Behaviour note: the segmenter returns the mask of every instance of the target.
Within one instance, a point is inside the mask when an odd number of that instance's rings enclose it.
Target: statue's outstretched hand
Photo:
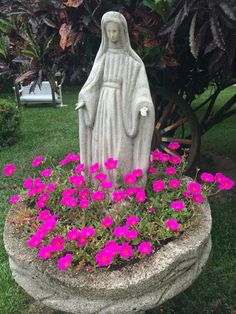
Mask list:
[[[86,101],[83,100],[79,101],[76,105],[75,110],[78,110],[84,107],[85,106],[85,102]]]
[[[140,112],[141,116],[147,116],[148,110],[148,108],[146,107],[144,107],[140,109]]]

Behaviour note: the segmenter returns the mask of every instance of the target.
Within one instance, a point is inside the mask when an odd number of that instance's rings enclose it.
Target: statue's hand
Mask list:
[[[147,116],[148,110],[148,108],[146,107],[144,107],[140,109],[140,112],[141,116]]]
[[[79,101],[76,105],[75,110],[78,110],[84,107],[85,106],[85,102],[86,101],[83,100]]]

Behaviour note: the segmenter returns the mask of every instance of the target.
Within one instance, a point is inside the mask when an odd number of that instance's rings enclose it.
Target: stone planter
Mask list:
[[[69,271],[62,272],[52,267],[49,262],[38,260],[36,251],[28,248],[13,224],[16,209],[12,209],[8,214],[5,225],[4,237],[5,247],[8,254],[12,274],[17,283],[31,296],[51,308],[69,313],[87,314],[97,313],[108,314],[143,313],[147,310],[158,306],[188,288],[200,273],[208,258],[211,248],[211,216],[209,204],[206,202],[199,207],[199,215],[194,226],[189,229],[177,240],[170,242],[153,255],[147,257],[135,264],[125,266],[119,270],[107,271],[103,269],[90,273],[84,271],[74,272]]]

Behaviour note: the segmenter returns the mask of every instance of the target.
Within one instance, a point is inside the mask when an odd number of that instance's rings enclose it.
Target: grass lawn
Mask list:
[[[59,161],[70,151],[76,152],[78,148],[78,121],[74,106],[76,102],[78,91],[74,88],[66,87],[63,93],[64,103],[69,106],[59,109],[48,107],[26,108],[22,110],[22,134],[19,142],[11,147],[0,151],[0,170],[6,163],[15,163],[18,169],[15,176],[9,179],[3,178],[2,171],[0,175],[0,232],[2,236],[5,215],[9,209],[8,200],[10,195],[18,193],[18,187],[24,178],[30,175],[30,166],[32,158],[37,155],[49,156],[48,163],[51,157]],[[164,305],[158,310],[149,311],[149,313],[219,313],[235,313],[236,308],[235,297],[236,293],[235,278],[236,261],[235,256],[235,222],[234,205],[236,201],[236,196],[231,193],[224,200],[214,199],[210,200],[212,210],[213,222],[212,238],[213,246],[210,258],[203,272],[191,287]],[[0,314],[27,313],[29,298],[19,286],[13,280],[9,269],[7,256],[4,249],[3,241],[0,241]],[[218,125],[203,137],[203,147],[228,156],[236,161],[236,147],[235,143],[236,133],[236,115]],[[236,91],[233,86],[224,92],[218,100],[219,104]]]

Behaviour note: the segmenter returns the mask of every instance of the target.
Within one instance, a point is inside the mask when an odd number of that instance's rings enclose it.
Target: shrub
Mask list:
[[[20,133],[20,112],[16,107],[15,103],[12,100],[8,99],[0,99],[0,148],[11,145],[15,143],[19,137]]]

